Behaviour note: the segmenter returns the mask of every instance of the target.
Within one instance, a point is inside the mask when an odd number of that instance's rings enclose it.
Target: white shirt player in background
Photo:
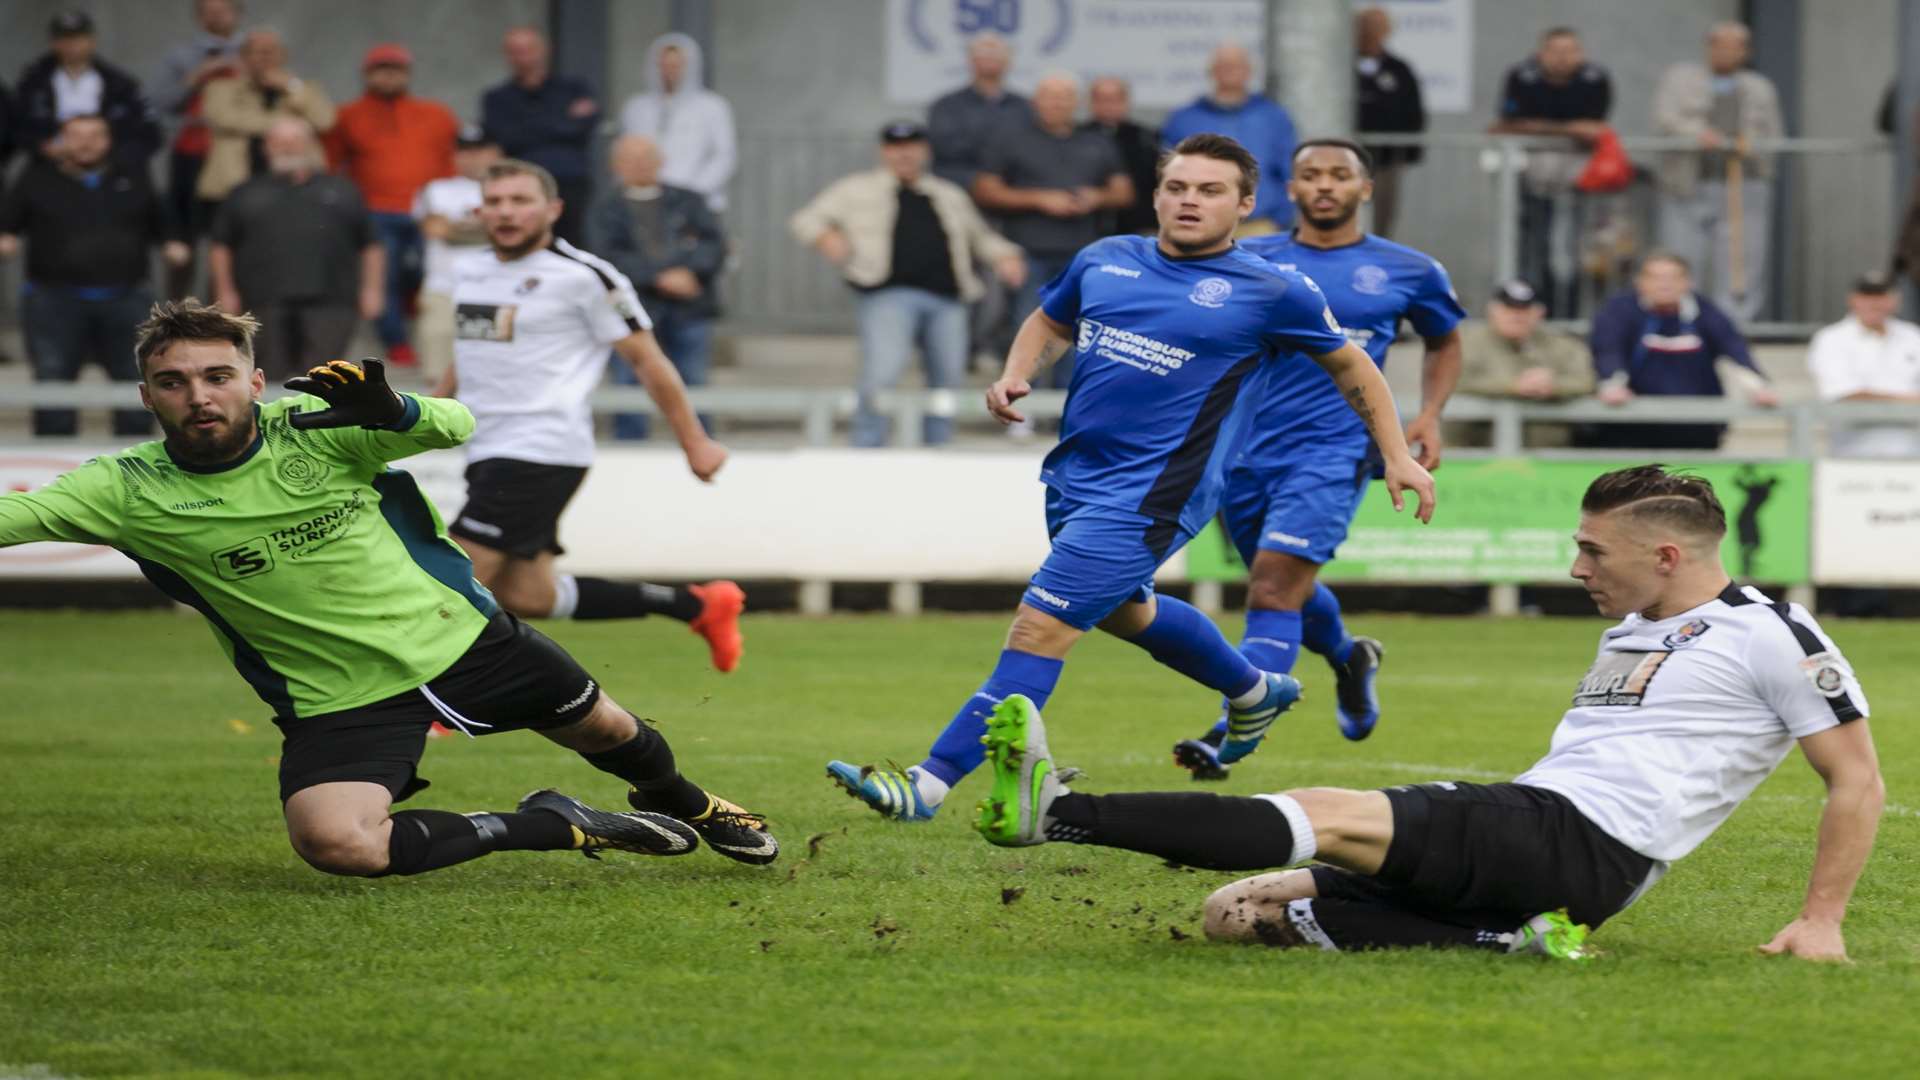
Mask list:
[[[438,382],[453,365],[454,320],[452,300],[453,269],[456,258],[487,243],[487,234],[479,215],[482,200],[480,178],[502,156],[498,145],[481,128],[469,126],[459,133],[454,156],[456,175],[428,182],[415,197],[412,212],[425,238],[424,274],[419,301],[420,308],[415,334],[424,373],[430,383]]]
[[[1243,799],[1152,793],[1087,796],[1067,791],[1039,764],[1048,754],[1037,714],[1027,719],[1018,765],[1039,790],[1015,835],[986,835],[1003,846],[1060,840],[1126,848],[1193,865],[1221,868],[1323,864],[1244,879],[1215,892],[1206,903],[1206,931],[1215,940],[1357,949],[1412,945],[1477,947],[1581,959],[1587,929],[1553,908],[1591,911],[1596,922],[1635,902],[1674,862],[1697,848],[1798,745],[1827,788],[1811,878],[1800,912],[1759,951],[1818,960],[1845,960],[1841,922],[1875,836],[1885,798],[1863,694],[1847,661],[1804,609],[1732,584],[1719,555],[1725,515],[1708,482],[1651,465],[1618,470],[1598,478],[1584,497],[1572,573],[1604,614],[1623,620],[1603,634],[1597,659],[1578,687],[1543,759],[1508,785],[1446,782],[1380,791],[1309,788]],[[1394,836],[1402,829],[1424,840],[1421,850],[1394,849]],[[1427,808],[1424,820],[1401,819],[1400,804]],[[1513,907],[1540,902],[1533,915]],[[1512,919],[1492,926],[1488,912]]]
[[[556,573],[558,519],[594,458],[594,431],[588,399],[600,382],[609,348],[630,365],[674,433],[694,475],[709,482],[727,461],[728,451],[706,434],[688,402],[685,386],[650,331],[650,322],[629,281],[607,262],[552,236],[562,207],[553,178],[536,165],[505,159],[492,165],[483,177],[481,215],[490,247],[459,258],[454,271],[455,363],[434,392],[460,398],[476,417],[476,431],[467,445],[468,502],[448,529],[472,558],[474,574],[510,612],[522,617],[602,619],[664,614],[680,619],[708,641],[715,668],[731,672],[741,656],[739,617],[745,594],[727,580],[683,587],[623,583]]]

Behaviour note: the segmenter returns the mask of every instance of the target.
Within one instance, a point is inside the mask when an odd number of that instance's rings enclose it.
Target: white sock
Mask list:
[[[1287,866],[1299,865],[1311,861],[1317,852],[1317,840],[1313,827],[1304,810],[1293,797],[1283,794],[1262,794],[1254,797],[1268,802],[1281,812],[1288,822],[1292,837],[1292,852]]]
[[[570,618],[576,610],[579,597],[578,585],[574,575],[556,574],[554,579],[555,597],[549,617],[559,619]]]
[[[1229,698],[1230,704],[1237,709],[1246,709],[1260,704],[1265,698],[1268,691],[1268,682],[1263,672],[1260,679],[1248,690],[1239,696]]]
[[[930,808],[939,806],[950,790],[950,786],[939,778],[927,772],[918,765],[908,769],[908,775],[912,781],[921,800]]]

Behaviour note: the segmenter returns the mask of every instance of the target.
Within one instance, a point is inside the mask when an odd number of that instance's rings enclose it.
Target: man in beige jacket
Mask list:
[[[213,140],[198,180],[197,193],[203,199],[217,203],[258,171],[264,171],[262,141],[270,125],[286,116],[305,120],[316,132],[323,133],[334,124],[335,108],[324,90],[316,83],[296,77],[287,69],[287,51],[279,33],[266,29],[249,31],[239,48],[240,73],[208,82],[202,92],[202,110]]]
[[[888,420],[873,407],[876,394],[897,384],[917,343],[925,357],[927,386],[931,389],[951,388],[963,378],[968,332],[967,304],[984,293],[975,263],[991,262],[996,276],[1013,289],[1022,285],[1026,270],[1022,250],[990,229],[963,188],[929,173],[930,150],[925,129],[914,123],[892,123],[881,131],[881,167],[847,176],[830,185],[790,219],[792,234],[834,263],[858,294],[857,313],[862,358],[852,439],[855,446],[880,447],[888,440]],[[946,401],[928,414],[923,441],[934,446],[951,438],[953,405]]]
[[[1773,162],[1770,154],[1751,152],[1750,142],[1783,137],[1784,127],[1775,87],[1765,75],[1744,68],[1750,52],[1749,30],[1737,22],[1715,24],[1707,36],[1706,63],[1684,62],[1669,67],[1657,87],[1653,110],[1655,126],[1663,134],[1693,138],[1700,148],[1663,153],[1659,176],[1662,195],[1660,243],[1695,266],[1700,288],[1744,326],[1757,318],[1767,294]],[[1737,255],[1741,270],[1736,275],[1732,264]]]

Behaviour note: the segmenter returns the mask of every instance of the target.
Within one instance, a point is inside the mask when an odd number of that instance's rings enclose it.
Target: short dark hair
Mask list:
[[[1712,538],[1716,542],[1726,534],[1726,514],[1709,481],[1699,476],[1670,470],[1657,463],[1614,470],[1601,475],[1590,484],[1582,499],[1581,512],[1594,514],[1625,510],[1638,521],[1663,524],[1697,536]]]
[[[1371,154],[1358,143],[1348,139],[1335,137],[1320,137],[1303,141],[1298,144],[1289,163],[1297,163],[1302,154],[1314,148],[1327,147],[1347,150],[1351,152],[1360,164],[1365,175],[1369,177],[1373,175],[1373,159]]]
[[[137,327],[135,341],[136,361],[144,380],[148,360],[180,342],[225,342],[233,345],[241,356],[253,362],[253,338],[260,329],[260,321],[248,314],[231,314],[190,297],[182,300],[157,303],[152,307],[146,320]]]
[[[1578,32],[1570,26],[1562,25],[1549,28],[1541,36],[1540,40],[1542,44],[1557,37],[1567,37],[1578,38]]]
[[[514,176],[530,176],[534,178],[547,198],[551,200],[559,198],[559,190],[556,180],[548,170],[536,164],[519,159],[507,158],[496,162],[489,166],[484,175],[482,183]]]
[[[1161,181],[1166,165],[1175,156],[1199,156],[1229,162],[1237,166],[1239,171],[1239,188],[1242,197],[1254,194],[1258,181],[1258,163],[1252,154],[1241,144],[1227,135],[1210,132],[1203,132],[1187,136],[1169,151],[1162,155],[1156,165],[1155,183],[1157,187]]]

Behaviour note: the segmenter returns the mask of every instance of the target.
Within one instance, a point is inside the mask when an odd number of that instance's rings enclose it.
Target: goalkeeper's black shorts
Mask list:
[[[1508,930],[1536,914],[1565,908],[1574,920],[1595,927],[1634,900],[1656,871],[1654,861],[1630,849],[1594,824],[1561,794],[1541,788],[1511,783],[1438,782],[1385,789],[1393,814],[1394,834],[1381,870],[1371,877],[1324,865],[1312,867],[1317,893],[1324,898],[1378,901],[1455,925]]]
[[[597,682],[554,641],[504,611],[496,614],[470,648],[450,668],[421,687],[360,707],[304,718],[276,720],[284,736],[279,772],[282,801],[303,788],[326,782],[361,781],[385,786],[398,803],[429,785],[416,771],[432,724],[437,722],[475,736],[514,730],[545,730],[573,724],[589,715],[602,695]]]

